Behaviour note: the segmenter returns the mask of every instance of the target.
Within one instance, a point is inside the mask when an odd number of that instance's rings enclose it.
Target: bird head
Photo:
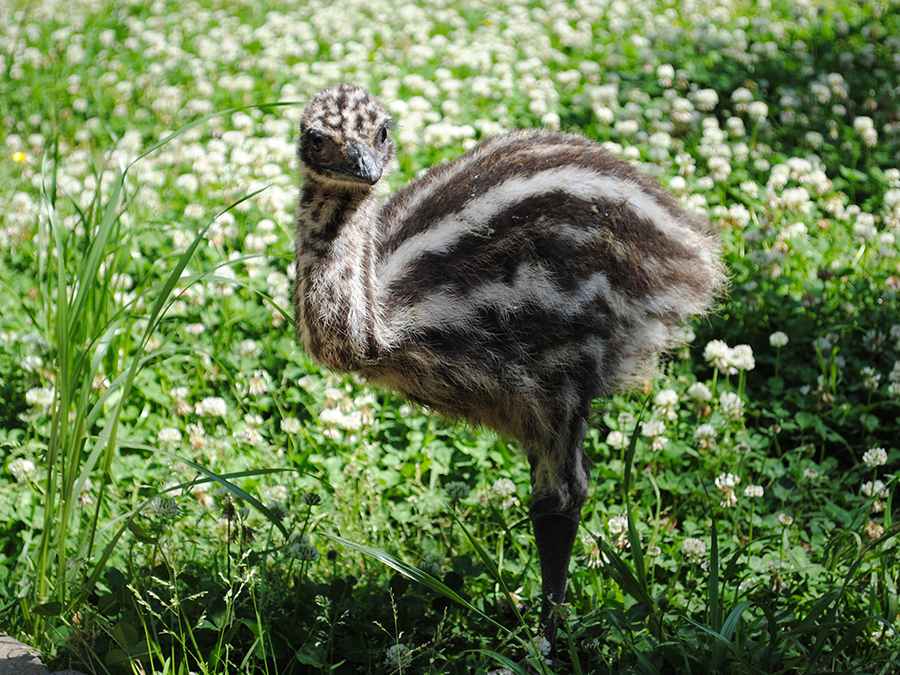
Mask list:
[[[347,84],[337,84],[322,90],[310,100],[301,119],[298,152],[303,173],[324,182],[369,186],[374,185],[382,176],[388,163],[393,156],[394,146],[390,136],[391,120],[386,110],[375,98],[359,87]]]

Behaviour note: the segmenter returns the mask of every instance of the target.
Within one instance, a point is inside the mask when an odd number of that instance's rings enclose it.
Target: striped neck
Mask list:
[[[356,371],[374,359],[378,351],[375,340],[378,310],[375,306],[376,290],[374,267],[374,253],[378,227],[378,211],[375,191],[367,186],[347,186],[335,183],[323,184],[307,176],[303,184],[298,215],[295,250],[296,274],[294,301],[299,337],[307,353],[330,368],[340,371]]]

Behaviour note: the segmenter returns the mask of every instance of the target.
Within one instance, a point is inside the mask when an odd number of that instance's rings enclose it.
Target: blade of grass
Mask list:
[[[426,572],[402,561],[383,550],[357,543],[332,534],[323,533],[324,536],[341,545],[359,552],[368,557],[376,559],[394,570],[411,578],[434,591],[461,605],[468,610],[474,612],[490,623],[496,628],[508,634],[509,629],[496,622],[443,583]]]

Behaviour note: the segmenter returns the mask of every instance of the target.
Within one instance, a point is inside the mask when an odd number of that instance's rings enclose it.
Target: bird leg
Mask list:
[[[555,647],[557,631],[563,617],[555,608],[565,603],[568,583],[568,568],[581,517],[581,502],[562,510],[559,498],[554,496],[545,496],[533,500],[530,507],[530,515],[540,562],[542,578],[542,595],[540,625],[541,633],[550,644],[552,651]]]

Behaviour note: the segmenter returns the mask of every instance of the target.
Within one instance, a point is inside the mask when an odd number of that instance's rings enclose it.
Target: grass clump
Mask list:
[[[469,673],[499,667],[556,672],[889,673],[898,662],[896,435],[900,397],[900,169],[898,98],[900,8],[892,2],[731,4],[607,3],[393,5],[349,2],[121,2],[97,12],[92,3],[48,1],[0,8],[0,152],[0,307],[0,448],[0,625],[53,660],[94,672]],[[397,121],[399,183],[504,128],[546,126],[585,133],[655,177],[718,230],[733,280],[715,315],[685,330],[685,345],[642,392],[598,403],[586,450],[595,462],[559,653],[549,664],[532,638],[540,577],[527,518],[528,466],[501,438],[434,420],[390,394],[319,370],[295,347],[290,318],[294,125],[309,94],[337,80],[350,80],[378,93]]]

